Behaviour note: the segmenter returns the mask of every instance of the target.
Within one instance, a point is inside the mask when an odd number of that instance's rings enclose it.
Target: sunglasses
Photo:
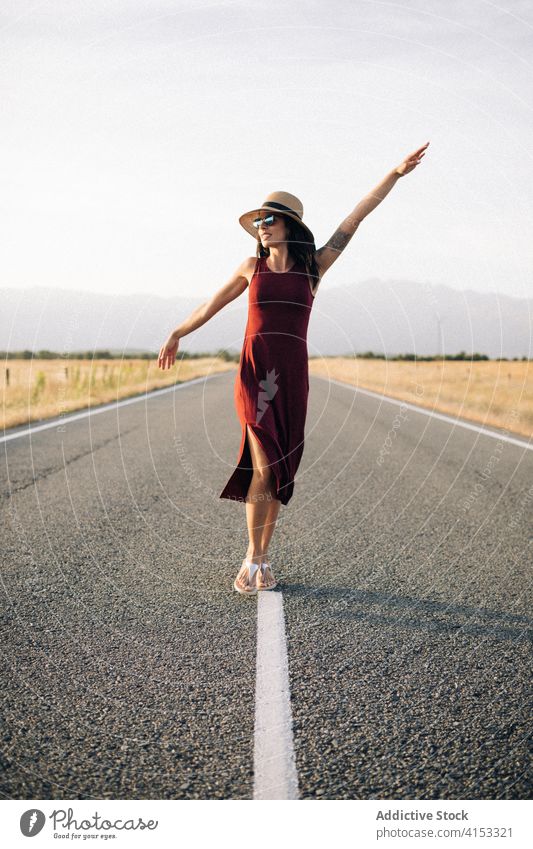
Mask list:
[[[275,216],[274,214],[270,214],[263,218],[258,218],[254,219],[252,223],[255,228],[258,230],[262,222],[266,226],[270,226],[276,221],[279,216]]]

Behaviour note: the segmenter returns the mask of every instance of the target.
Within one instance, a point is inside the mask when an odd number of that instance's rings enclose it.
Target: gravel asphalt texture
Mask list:
[[[231,587],[247,547],[244,504],[218,498],[236,462],[241,432],[233,407],[233,372],[168,393],[2,444],[2,731],[0,795],[5,799],[248,799],[252,798],[257,599],[240,596]],[[399,419],[400,407],[311,377],[305,449],[291,503],[282,507],[269,554],[284,602],[297,770],[301,799],[531,799],[531,700],[533,452],[409,410]]]

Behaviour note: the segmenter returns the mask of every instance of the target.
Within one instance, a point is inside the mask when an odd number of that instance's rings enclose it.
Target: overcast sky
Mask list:
[[[533,5],[530,0],[460,0],[293,0],[222,0],[105,0],[1,1],[0,18],[2,218],[1,287],[53,286],[113,293],[157,291],[162,295],[208,296],[225,283],[242,259],[254,254],[254,240],[237,224],[240,213],[260,205],[270,191],[286,190],[302,198],[305,219],[320,247],[360,199],[409,153],[429,140],[428,153],[414,172],[400,179],[387,198],[365,221],[321,285],[334,287],[373,277],[532,297]]]

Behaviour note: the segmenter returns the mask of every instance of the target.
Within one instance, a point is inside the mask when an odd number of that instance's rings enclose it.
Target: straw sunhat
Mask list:
[[[253,220],[261,215],[261,210],[267,210],[275,213],[279,213],[292,219],[298,223],[308,235],[311,243],[314,243],[314,236],[307,226],[303,222],[303,205],[297,197],[289,193],[280,191],[269,194],[261,206],[258,208],[245,213],[239,217],[239,221],[242,227],[257,240],[258,231],[252,224]]]

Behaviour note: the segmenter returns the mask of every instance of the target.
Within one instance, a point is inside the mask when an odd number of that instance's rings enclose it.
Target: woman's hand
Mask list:
[[[395,170],[401,177],[413,170],[420,162],[425,153],[425,150],[429,144],[429,140],[425,145],[406,157],[400,165]]]
[[[162,369],[169,368],[175,363],[176,356],[179,344],[179,338],[172,332],[160,350],[158,362],[158,366]]]

